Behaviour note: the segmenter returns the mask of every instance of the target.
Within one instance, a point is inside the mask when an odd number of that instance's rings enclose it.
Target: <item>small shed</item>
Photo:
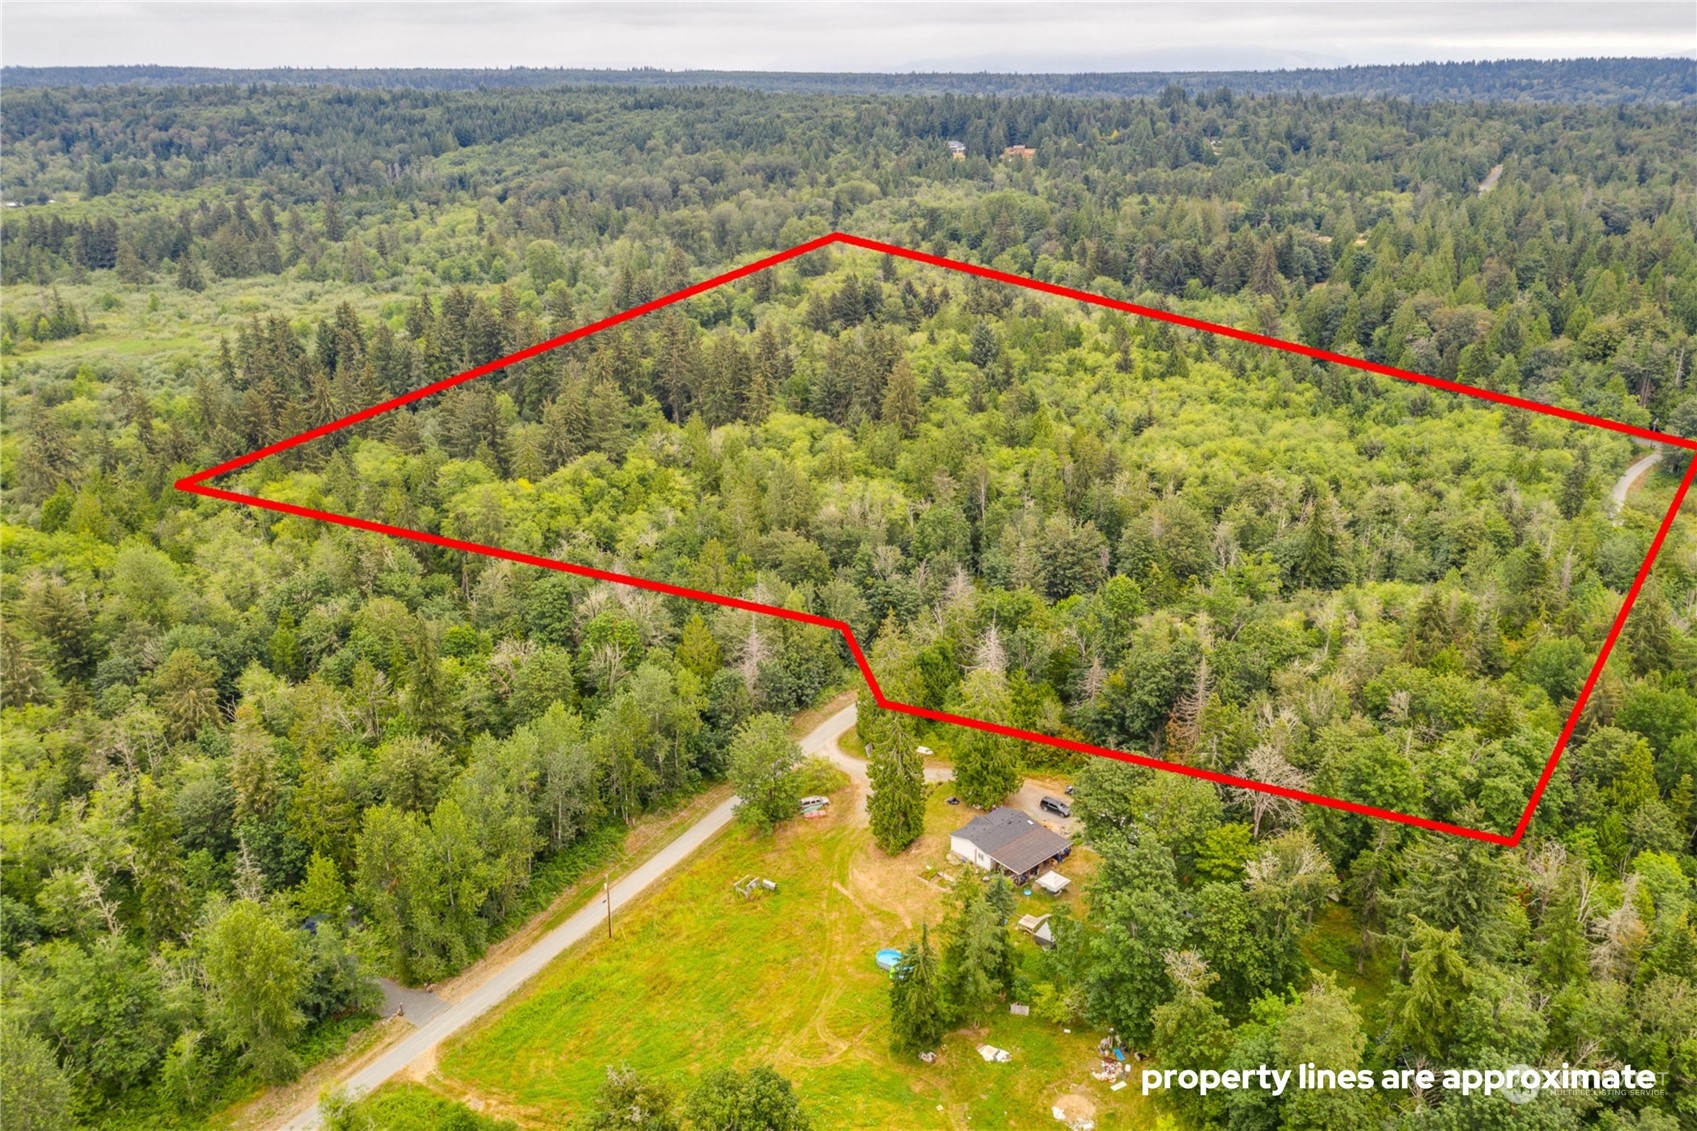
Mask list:
[[[1056,871],[1050,870],[1036,879],[1036,885],[1052,895],[1058,896],[1071,882],[1069,878],[1063,876]]]

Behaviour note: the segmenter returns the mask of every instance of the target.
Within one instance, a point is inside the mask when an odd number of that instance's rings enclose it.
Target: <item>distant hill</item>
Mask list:
[[[1697,103],[1697,61],[1685,58],[1625,58],[1621,59],[1515,60],[1261,71],[1206,71],[1052,74],[938,73],[881,74],[631,69],[237,69],[149,66],[69,67],[6,67],[0,70],[0,85],[22,87],[231,85],[266,84],[442,90],[528,88],[579,85],[659,87],[732,87],[780,93],[857,94],[958,94],[981,95],[1048,94],[1085,97],[1151,96],[1174,84],[1195,91],[1226,87],[1241,93],[1343,95],[1404,98],[1422,101],[1524,101],[1562,103]]]

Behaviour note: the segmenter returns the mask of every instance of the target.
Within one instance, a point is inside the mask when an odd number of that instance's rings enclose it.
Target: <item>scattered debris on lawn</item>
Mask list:
[[[754,875],[745,875],[733,884],[733,889],[746,900],[761,892],[776,892],[778,888],[777,882]]]
[[[1010,1004],[1010,1013],[1014,1015],[1023,1016],[1029,1016],[1030,1012],[1029,1005],[1022,1003],[1015,1002]]]
[[[1108,1035],[1099,1040],[1097,1052],[1100,1065],[1090,1073],[1093,1078],[1110,1084],[1111,1090],[1117,1090],[1125,1084],[1121,1076],[1129,1076],[1134,1069],[1124,1049],[1119,1043],[1119,1037],[1116,1031],[1110,1030]],[[1143,1059],[1141,1054],[1133,1053],[1137,1060]]]
[[[1094,1131],[1096,1110],[1094,1104],[1086,1097],[1075,1094],[1066,1094],[1057,1098],[1052,1105],[1051,1114],[1058,1121],[1062,1122],[1072,1131]]]
[[[978,1046],[977,1050],[982,1059],[988,1062],[1006,1063],[1011,1061],[1011,1053],[1007,1050],[986,1044]]]
[[[926,1064],[932,1064],[936,1062],[938,1054],[934,1051],[926,1051],[918,1054],[921,1061]]]
[[[1100,1062],[1099,1067],[1091,1072],[1092,1078],[1109,1083],[1117,1081],[1125,1070],[1125,1066],[1117,1061],[1107,1060]]]

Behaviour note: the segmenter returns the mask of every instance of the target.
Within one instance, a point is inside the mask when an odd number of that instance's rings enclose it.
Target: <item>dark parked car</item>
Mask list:
[[[1070,803],[1066,800],[1049,795],[1045,795],[1040,802],[1040,808],[1064,818],[1070,817]]]

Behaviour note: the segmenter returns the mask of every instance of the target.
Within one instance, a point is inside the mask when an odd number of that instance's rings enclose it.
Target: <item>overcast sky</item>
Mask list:
[[[0,10],[0,60],[12,65],[162,64],[242,67],[533,66],[875,71],[950,70],[1037,71],[1246,69],[1499,58],[1697,54],[1697,5],[1690,0],[1664,3],[1371,3],[1156,3],[752,4],[682,3],[514,4],[480,2],[359,4],[243,3],[51,3],[8,0]]]

